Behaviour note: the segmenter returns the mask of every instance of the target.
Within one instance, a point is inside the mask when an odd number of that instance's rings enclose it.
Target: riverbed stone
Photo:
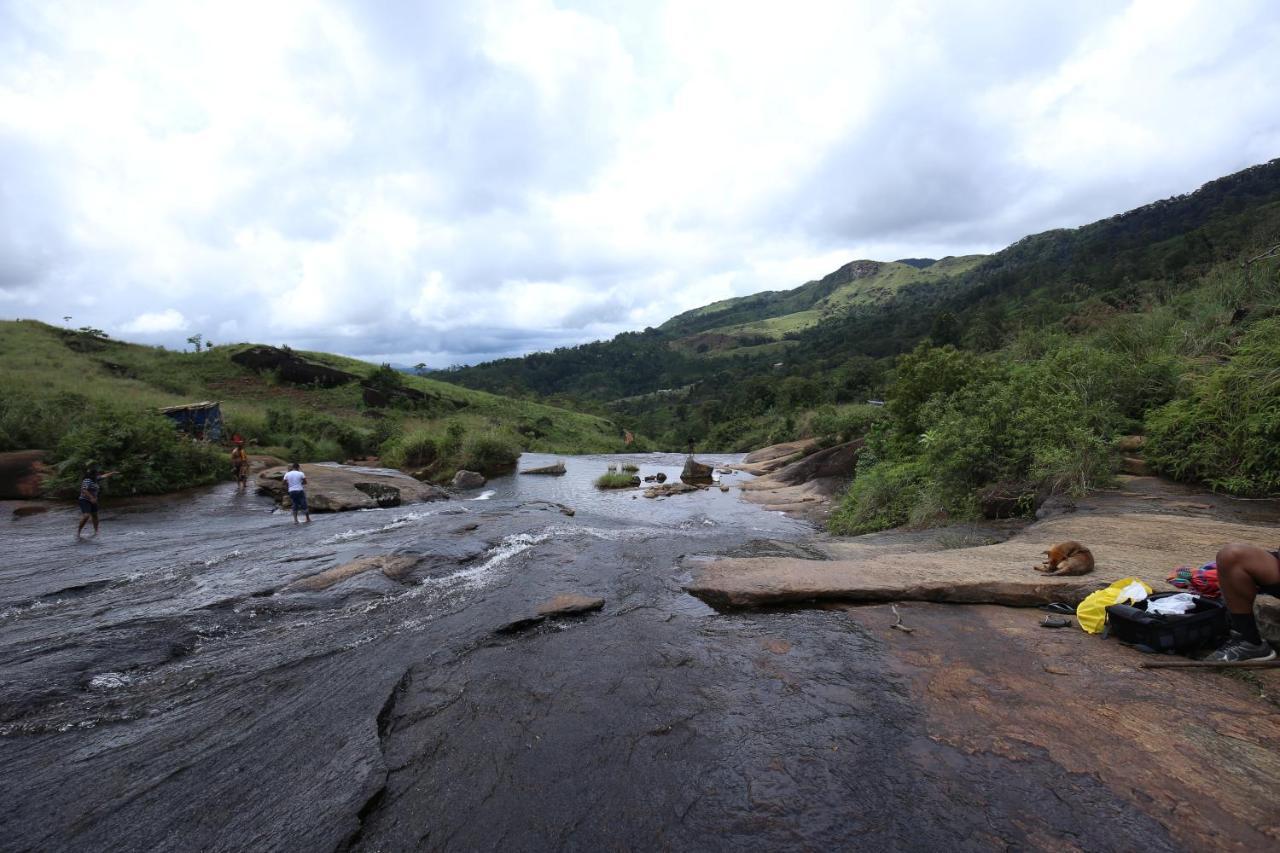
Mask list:
[[[645,490],[644,497],[649,498],[665,497],[673,495],[695,492],[700,490],[700,486],[679,482],[666,484],[651,487]]]
[[[483,474],[474,471],[464,470],[458,470],[455,474],[452,481],[452,487],[460,489],[471,489],[483,487],[487,481]]]
[[[606,601],[602,598],[571,593],[562,593],[539,605],[536,609],[537,614],[543,616],[560,616],[577,615],[600,610]]]
[[[403,580],[423,559],[415,555],[377,555],[361,557],[343,564],[297,580],[282,589],[282,593],[321,591],[348,579],[367,572],[378,572],[387,578],[393,580]]]
[[[520,471],[521,474],[559,476],[566,473],[565,465],[563,461],[559,461],[550,465],[534,468],[527,469]]]
[[[306,493],[311,512],[316,513],[382,508],[406,504],[449,499],[443,490],[396,471],[323,463],[301,465],[300,470],[307,476]],[[282,507],[288,507],[290,503],[282,478],[288,468],[281,466],[263,471],[257,478],[258,492],[274,496]]]

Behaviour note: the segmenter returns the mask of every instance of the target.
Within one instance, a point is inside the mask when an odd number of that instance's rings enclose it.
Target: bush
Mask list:
[[[1280,317],[1258,322],[1242,339],[1233,360],[1192,383],[1187,398],[1175,400],[1151,412],[1146,419],[1148,442],[1144,450],[1145,458],[1159,471],[1180,479],[1203,481],[1214,488],[1237,494],[1256,496],[1272,495],[1280,491]]]
[[[131,411],[99,406],[79,425],[67,432],[58,443],[54,456],[60,467],[51,484],[55,488],[76,488],[87,466],[96,465],[104,471],[115,470],[120,473],[110,481],[114,488],[137,494],[154,494],[229,479],[231,475],[228,459],[222,448],[193,441],[178,433],[169,419],[157,413]]]
[[[606,489],[614,489],[631,488],[635,486],[635,480],[634,475],[616,471],[609,471],[599,477],[594,481],[594,485],[599,488]]]
[[[418,469],[429,466],[439,458],[440,453],[437,441],[426,430],[417,430],[392,439],[382,445],[381,456],[383,463],[393,468]]]
[[[520,447],[513,439],[495,432],[467,435],[462,443],[461,459],[457,467],[478,472],[488,476],[494,476],[509,473],[515,469],[520,453]]]

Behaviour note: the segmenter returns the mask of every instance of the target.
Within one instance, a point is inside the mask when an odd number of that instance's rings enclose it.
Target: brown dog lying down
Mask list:
[[[1050,550],[1043,552],[1047,557],[1047,562],[1032,567],[1037,571],[1044,572],[1053,576],[1071,576],[1087,574],[1095,568],[1094,558],[1090,550],[1074,540],[1055,544]]]

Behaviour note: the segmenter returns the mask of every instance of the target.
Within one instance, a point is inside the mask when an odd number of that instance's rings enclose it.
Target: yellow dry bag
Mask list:
[[[1117,581],[1105,588],[1094,592],[1084,599],[1076,609],[1076,616],[1081,628],[1088,633],[1096,634],[1102,631],[1106,621],[1106,608],[1117,603],[1133,603],[1144,600],[1153,591],[1149,585],[1133,577],[1129,577]]]

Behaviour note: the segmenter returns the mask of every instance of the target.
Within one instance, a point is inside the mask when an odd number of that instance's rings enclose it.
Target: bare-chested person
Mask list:
[[[1280,597],[1280,552],[1243,544],[1231,544],[1222,548],[1217,554],[1218,582],[1230,615],[1231,634],[1227,642],[1209,656],[1209,660],[1232,662],[1256,660],[1261,661],[1275,659],[1276,653],[1259,633],[1253,609],[1256,597],[1259,593]]]

